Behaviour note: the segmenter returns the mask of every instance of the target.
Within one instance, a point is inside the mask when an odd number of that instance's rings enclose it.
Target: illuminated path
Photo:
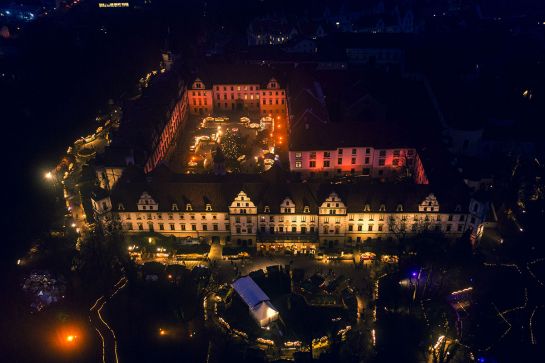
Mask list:
[[[102,363],[118,363],[119,361],[118,354],[117,339],[114,331],[104,319],[102,315],[102,310],[109,300],[117,294],[122,289],[127,285],[128,281],[124,276],[114,286],[113,293],[108,296],[102,296],[96,300],[96,301],[89,311],[89,318],[92,325],[97,332],[101,340],[102,348]]]

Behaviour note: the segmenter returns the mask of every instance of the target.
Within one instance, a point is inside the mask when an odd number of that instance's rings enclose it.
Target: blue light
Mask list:
[[[483,363],[486,361],[484,357],[480,357],[479,359],[478,357],[478,362]]]
[[[417,276],[417,272],[412,272],[412,277],[416,277]]]

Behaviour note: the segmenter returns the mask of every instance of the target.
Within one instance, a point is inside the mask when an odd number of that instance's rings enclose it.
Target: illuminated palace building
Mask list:
[[[194,79],[188,92],[188,98],[191,114],[198,115],[211,115],[215,113],[223,113],[227,111],[240,111],[245,113],[276,116],[287,116],[287,102],[286,91],[269,71],[260,67],[251,66],[231,67],[208,67],[199,71],[199,75]]]
[[[93,208],[98,219],[104,225],[119,228],[128,235],[159,233],[183,238],[191,237],[238,246],[248,246],[266,250],[286,248],[311,251],[319,247],[355,246],[371,239],[384,240],[429,229],[443,232],[450,237],[459,237],[464,231],[476,228],[480,205],[474,200],[465,199],[459,200],[451,191],[435,190],[428,184],[360,183],[339,185],[322,182],[302,182],[293,179],[277,166],[262,174],[192,175],[171,173],[166,167],[160,167],[146,175],[132,168],[127,169],[123,176],[109,193],[103,190],[96,191],[92,199]]]
[[[285,85],[266,67],[249,66],[231,67],[217,66],[197,71],[188,83],[181,81],[153,84],[133,106],[127,108],[120,129],[96,170],[101,188],[93,194],[92,203],[97,220],[108,228],[119,228],[128,235],[156,233],[183,238],[191,237],[234,245],[244,245],[266,250],[284,248],[308,250],[324,247],[362,244],[371,239],[382,240],[419,232],[423,229],[441,231],[451,237],[458,237],[469,229],[475,234],[488,212],[485,206],[470,197],[464,184],[444,170],[448,166],[439,152],[419,147],[418,139],[411,136],[408,129],[382,118],[381,108],[367,93],[343,87],[346,97],[323,81],[324,89],[313,79],[290,76],[290,82]],[[185,175],[172,173],[163,162],[183,131],[188,118],[228,113],[287,116],[289,131],[288,165],[276,164],[264,174],[205,174]],[[154,97],[162,101],[160,110]],[[342,104],[335,104],[336,93]]]

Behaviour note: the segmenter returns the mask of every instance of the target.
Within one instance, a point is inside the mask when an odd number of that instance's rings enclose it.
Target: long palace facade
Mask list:
[[[425,184],[403,184],[367,182],[351,184],[333,184],[322,182],[309,182],[289,181],[277,167],[262,175],[176,175],[164,170],[145,176],[127,172],[110,193],[102,190],[94,194],[92,202],[95,213],[103,224],[119,228],[128,235],[145,235],[157,233],[167,236],[198,238],[236,246],[247,246],[266,250],[287,248],[301,250],[309,250],[321,247],[354,246],[364,244],[371,239],[381,240],[417,233],[426,229],[440,231],[450,237],[458,237],[469,229],[474,229],[480,222],[471,211],[475,209],[475,200],[456,200],[451,193],[442,193]]]

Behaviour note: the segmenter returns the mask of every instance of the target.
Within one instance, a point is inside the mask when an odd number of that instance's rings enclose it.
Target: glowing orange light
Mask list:
[[[73,335],[70,335],[66,336],[66,341],[70,343],[74,342],[76,340],[77,336]]]

